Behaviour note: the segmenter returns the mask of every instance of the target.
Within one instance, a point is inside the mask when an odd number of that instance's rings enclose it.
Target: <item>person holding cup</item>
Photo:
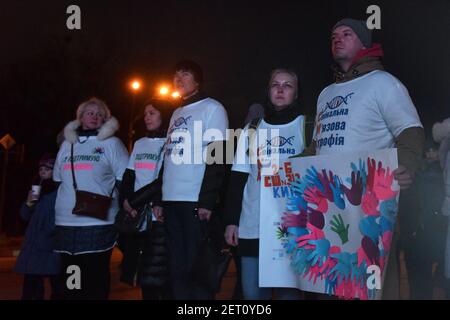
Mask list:
[[[53,168],[55,161],[55,157],[50,154],[44,154],[41,158],[38,165],[38,176],[32,181],[32,188],[29,192],[27,198],[20,211],[21,218],[29,223],[28,224],[23,244],[14,269],[15,272],[24,274],[24,278],[22,294],[22,300],[43,300],[45,296],[44,284],[45,278],[49,278],[51,286],[51,299],[59,299],[61,296],[61,284],[59,275],[61,267],[59,254],[53,252],[54,247],[55,209],[55,201],[57,193],[57,184],[52,180]]]

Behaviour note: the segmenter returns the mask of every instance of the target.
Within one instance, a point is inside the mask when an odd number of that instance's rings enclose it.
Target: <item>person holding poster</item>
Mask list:
[[[226,224],[225,237],[228,244],[232,246],[238,246],[238,252],[241,258],[242,268],[242,284],[244,299],[268,300],[272,298],[272,288],[259,288],[259,259],[260,187],[261,183],[281,186],[286,181],[281,181],[276,173],[280,171],[289,173],[289,167],[283,167],[283,159],[303,151],[305,146],[305,116],[301,115],[301,109],[297,99],[298,89],[298,79],[296,73],[288,69],[276,69],[272,71],[269,83],[268,101],[265,107],[265,114],[264,118],[255,119],[246,126],[239,138],[238,145],[230,178],[224,219]],[[300,290],[289,288],[280,288],[275,291],[276,299],[297,299],[301,298]],[[272,179],[266,179],[262,182],[262,171],[267,168],[268,162],[274,175]],[[275,159],[279,161],[271,161]]]
[[[408,189],[414,178],[414,173],[419,167],[425,139],[424,130],[415,107],[405,87],[396,77],[385,71],[380,60],[384,55],[380,44],[372,43],[372,35],[365,22],[347,18],[335,23],[331,33],[331,51],[335,63],[335,82],[324,89],[318,97],[315,129],[312,144],[302,155],[331,155],[352,152],[356,150],[364,151],[397,148],[399,166],[393,173],[401,189]],[[387,267],[383,298],[390,299],[399,299],[399,281],[395,243],[393,239],[391,250],[392,254]]]

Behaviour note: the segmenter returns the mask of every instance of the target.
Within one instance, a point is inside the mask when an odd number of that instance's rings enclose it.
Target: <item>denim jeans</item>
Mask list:
[[[298,300],[303,298],[302,291],[294,288],[275,288],[259,287],[259,257],[245,256],[241,257],[242,286],[244,299],[249,300],[270,300],[272,297],[272,290],[276,291],[275,292],[275,296],[277,300]]]

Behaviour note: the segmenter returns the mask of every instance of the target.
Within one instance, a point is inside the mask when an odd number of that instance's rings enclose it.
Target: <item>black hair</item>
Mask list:
[[[176,106],[171,101],[153,98],[146,101],[144,105],[144,111],[146,106],[151,105],[160,112],[161,118],[161,126],[157,131],[153,132],[148,132],[148,136],[155,137],[166,137],[167,132],[169,125],[171,116]]]
[[[189,60],[185,59],[178,62],[175,66],[173,71],[174,73],[181,70],[191,72],[195,80],[199,85],[200,86],[202,86],[204,78],[203,75],[203,71],[199,64],[191,60]]]

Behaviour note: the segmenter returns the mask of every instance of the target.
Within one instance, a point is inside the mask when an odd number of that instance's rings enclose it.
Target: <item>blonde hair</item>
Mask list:
[[[295,88],[294,86],[295,92],[295,99],[299,98],[298,97],[299,91],[299,83],[297,73],[291,69],[285,68],[275,68],[277,69],[273,69],[270,76],[269,85],[269,91],[270,93],[270,88],[272,84],[272,82],[274,78],[277,74],[284,73],[288,74],[293,77],[293,78],[295,81]]]
[[[105,122],[111,118],[111,113],[107,105],[104,101],[99,99],[95,97],[93,97],[85,101],[78,106],[76,113],[77,120],[81,120],[81,119],[86,108],[90,105],[96,105],[99,109],[99,110],[102,114]]]

